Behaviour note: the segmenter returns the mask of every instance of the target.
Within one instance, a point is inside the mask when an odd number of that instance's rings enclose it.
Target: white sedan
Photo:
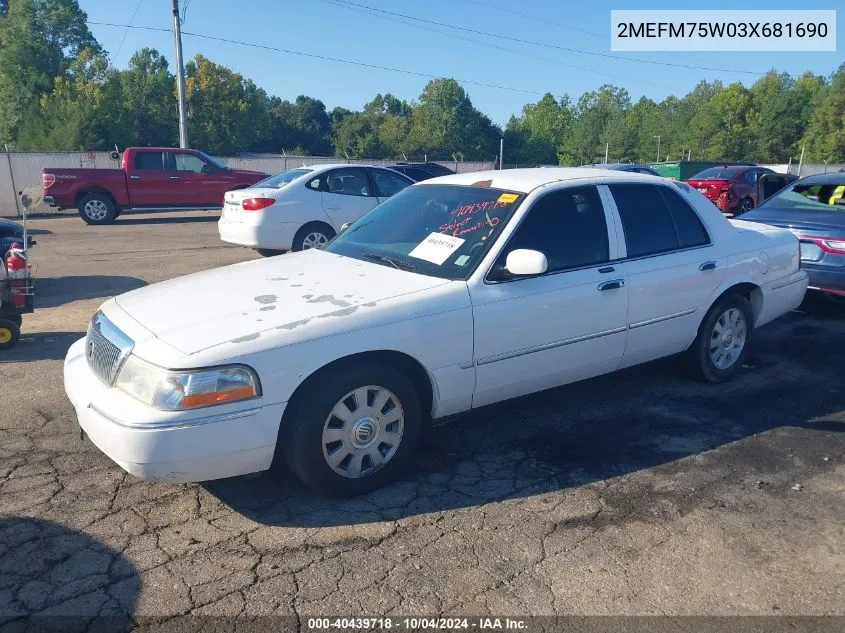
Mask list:
[[[218,228],[222,240],[229,243],[252,247],[265,256],[322,247],[347,223],[355,221],[379,204],[414,182],[403,174],[381,167],[365,165],[329,164],[292,169],[259,182],[249,188],[227,192]]]
[[[345,496],[366,492],[404,475],[422,428],[432,420],[682,352],[695,374],[712,383],[727,380],[740,369],[754,330],[801,304],[809,278],[799,266],[799,241],[787,230],[725,218],[708,200],[687,185],[650,176],[589,168],[506,170],[447,176],[411,185],[350,226],[329,245],[279,258],[251,261],[178,278],[123,294],[104,303],[92,320],[86,337],[69,348],[64,367],[65,388],[87,437],[124,469],[144,479],[177,482],[209,480],[266,470],[283,459],[304,483],[322,493]]]

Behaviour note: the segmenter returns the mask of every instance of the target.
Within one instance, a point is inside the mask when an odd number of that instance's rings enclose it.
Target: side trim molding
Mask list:
[[[476,366],[480,366],[517,357],[568,345],[615,334],[621,333],[626,331],[625,327],[620,327],[595,333],[552,342],[490,356],[479,359],[475,362]]]
[[[695,309],[690,309],[683,311],[634,323],[628,325],[628,329],[634,329],[654,324],[689,315],[695,312]]]

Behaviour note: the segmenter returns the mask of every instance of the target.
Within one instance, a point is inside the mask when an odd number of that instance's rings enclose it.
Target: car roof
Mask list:
[[[388,168],[390,166],[361,163],[322,163],[310,165],[306,164],[294,167],[289,167],[288,170],[301,169],[307,169],[311,170],[316,174],[330,169],[341,168],[361,167],[376,168]]]
[[[845,185],[845,174],[841,172],[830,172],[822,174],[811,175],[789,183],[789,185],[802,184],[841,184]]]
[[[594,180],[611,178],[618,181],[645,182],[655,183],[658,177],[632,172],[584,167],[571,168],[565,167],[546,167],[542,168],[528,168],[480,171],[442,176],[424,181],[414,186],[436,184],[459,185],[472,185],[485,182],[485,186],[517,192],[528,193],[541,186],[553,183],[582,179]]]

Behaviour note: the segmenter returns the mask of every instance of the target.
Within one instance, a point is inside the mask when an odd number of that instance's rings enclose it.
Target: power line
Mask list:
[[[544,61],[552,64],[596,74],[605,77],[618,79],[644,85],[673,90],[672,86],[664,85],[606,72],[537,55],[527,52],[505,47],[486,41],[482,41],[455,33],[446,32],[439,29],[414,23],[393,17],[370,12],[369,10],[346,5],[334,0],[322,0],[328,3],[378,18],[465,41],[533,59]]]
[[[128,33],[130,29],[133,24],[142,4],[143,0],[138,0],[137,4],[133,13],[130,19],[129,24],[125,30],[122,38],[115,52],[112,56],[110,63],[113,65],[123,46],[127,37]]]
[[[386,66],[351,60],[346,60],[328,56],[250,42],[191,32],[182,31],[182,35],[219,42],[240,45],[249,47],[339,63],[398,73],[432,79],[440,78],[444,75],[435,75],[393,67]],[[466,84],[515,92],[543,96],[544,92],[458,78],[453,79]],[[170,33],[170,29],[156,27],[140,26],[94,21],[88,21],[87,24],[92,25],[141,30]]]
[[[766,73],[745,70],[741,70],[663,62],[638,58],[631,58],[613,54],[590,51],[508,36],[504,34],[494,33],[466,27],[457,26],[377,8],[344,0],[334,0],[343,5],[365,8],[375,12],[394,16],[452,29],[500,39],[574,53],[594,56],[622,61],[634,62],[660,66],[700,70],[757,75],[763,75]]]
[[[552,24],[559,27],[584,33],[591,36],[603,39],[610,39],[610,36],[598,33],[579,27],[559,22],[553,20],[503,7],[478,0],[467,0],[468,2],[500,11],[509,13],[546,24]]]

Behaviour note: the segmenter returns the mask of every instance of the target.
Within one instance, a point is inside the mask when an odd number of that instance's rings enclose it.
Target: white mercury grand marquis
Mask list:
[[[809,279],[799,264],[799,241],[787,230],[725,218],[706,198],[685,184],[639,174],[592,169],[547,168],[481,172],[435,178],[408,187],[350,225],[325,247],[201,272],[135,290],[106,301],[92,319],[86,337],[71,346],[64,364],[65,387],[86,435],[123,469],[144,479],[174,482],[202,481],[262,471],[283,460],[302,481],[320,493],[343,496],[363,493],[400,477],[406,471],[423,426],[431,420],[682,352],[694,372],[708,382],[729,380],[740,367],[754,330],[800,305]]]

